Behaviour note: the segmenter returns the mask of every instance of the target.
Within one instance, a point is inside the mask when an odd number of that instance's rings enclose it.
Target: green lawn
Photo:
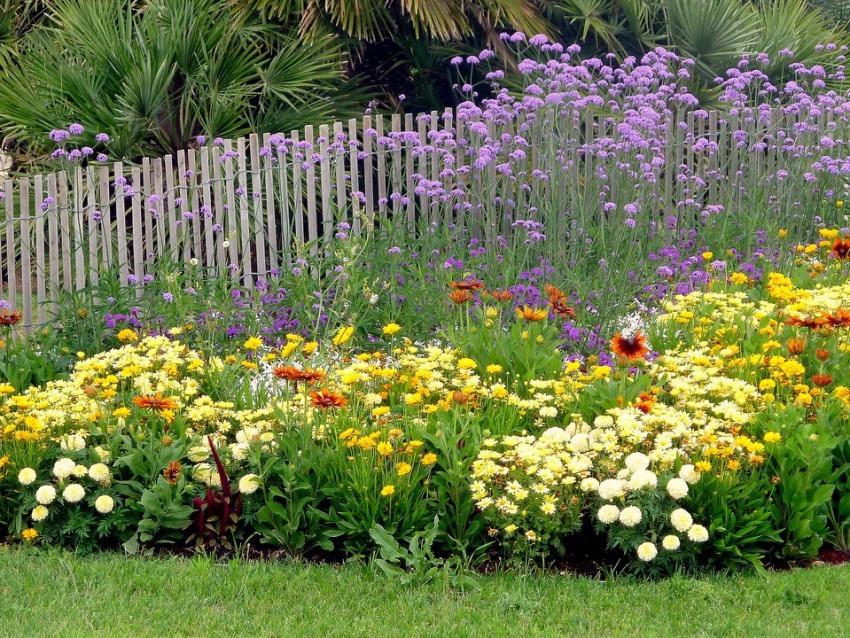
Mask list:
[[[491,638],[537,636],[688,636],[847,636],[850,623],[850,566],[828,567],[772,574],[694,579],[674,578],[658,583],[619,578],[609,583],[574,577],[501,575],[480,578],[481,591],[467,594],[445,590],[442,586],[403,587],[364,567],[303,566],[288,563],[218,564],[206,559],[135,559],[113,554],[84,558],[58,553],[47,554],[0,548],[0,637],[102,637],[121,636],[165,638],[175,636],[387,637]]]

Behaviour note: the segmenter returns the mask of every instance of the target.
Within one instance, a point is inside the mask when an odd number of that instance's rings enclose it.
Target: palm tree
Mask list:
[[[199,135],[236,136],[251,131],[284,131],[351,112],[369,100],[362,90],[346,86],[343,77],[344,53],[339,44],[320,38],[309,45],[246,14],[234,21],[228,7],[217,0],[149,0],[142,4],[129,0],[58,0],[51,5],[47,21],[27,33],[19,43],[20,52],[0,77],[0,134],[12,137],[18,145],[35,154],[50,151],[49,130],[78,121],[91,136],[103,131],[112,137],[108,150],[115,158],[133,158],[145,154],[162,154],[186,147]]]

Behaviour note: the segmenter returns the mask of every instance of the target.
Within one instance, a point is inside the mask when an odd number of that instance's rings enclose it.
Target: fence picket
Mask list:
[[[46,278],[44,220],[48,206],[45,202],[44,179],[42,175],[36,175],[33,179],[35,204],[33,219],[35,234],[36,264],[34,269],[36,278],[36,292],[37,296],[36,307],[38,325],[43,325],[46,321]],[[24,274],[28,273],[25,269]]]
[[[21,285],[23,324],[24,332],[28,334],[32,332],[33,323],[32,292],[32,261],[31,254],[32,240],[30,233],[31,212],[30,207],[30,182],[28,178],[22,178],[19,183],[19,198],[21,254]]]

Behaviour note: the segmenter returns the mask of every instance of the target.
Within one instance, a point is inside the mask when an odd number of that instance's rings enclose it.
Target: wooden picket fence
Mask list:
[[[451,202],[436,210],[416,188],[416,175],[438,181],[445,154],[417,151],[410,145],[382,146],[376,141],[392,133],[414,134],[422,146],[436,133],[454,130],[454,139],[461,139],[467,126],[449,110],[442,114],[370,116],[290,133],[294,142],[305,142],[322,156],[317,162],[303,162],[272,147],[269,134],[227,141],[158,158],[145,158],[140,165],[121,164],[76,166],[73,170],[0,182],[0,263],[3,267],[0,296],[22,311],[25,331],[49,322],[62,294],[97,287],[102,276],[143,279],[158,258],[196,262],[209,273],[228,273],[248,285],[290,266],[304,250],[316,252],[341,221],[349,221],[352,235],[361,232],[361,223],[372,224],[388,219],[402,220],[413,233],[418,219],[440,224],[452,212]],[[667,128],[666,170],[656,186],[658,200],[673,202],[683,194],[669,167],[691,164],[693,171],[706,176],[705,195],[713,201],[739,194],[742,169],[774,174],[784,158],[776,147],[749,157],[733,138],[733,132],[747,126],[752,139],[762,139],[768,128],[792,127],[778,111],[773,125],[757,121],[747,125],[711,112],[705,120],[686,113]],[[567,155],[575,181],[592,179],[596,159],[581,153],[579,146],[596,136],[609,135],[602,113],[577,123]],[[707,157],[690,151],[687,141],[702,138],[715,142],[719,150]],[[347,135],[346,150],[331,160],[327,147]],[[544,142],[546,124],[526,132],[531,144]],[[457,145],[457,164],[467,161],[465,147]],[[527,159],[528,170],[535,168],[535,157]],[[499,133],[489,121],[487,130],[494,136]],[[505,188],[516,192],[518,186],[505,182]],[[496,180],[494,166],[487,171]],[[517,133],[519,122],[509,125]]]

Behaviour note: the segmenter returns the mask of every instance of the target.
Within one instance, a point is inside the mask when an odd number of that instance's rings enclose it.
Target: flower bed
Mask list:
[[[399,323],[389,323],[370,338],[348,325],[316,341],[294,332],[275,340],[250,335],[228,344],[197,339],[195,325],[164,327],[154,336],[116,325],[116,338],[125,345],[79,359],[68,377],[21,391],[7,384],[0,387],[0,532],[8,540],[89,550],[122,547],[130,552],[191,547],[229,551],[249,543],[300,555],[340,558],[369,555],[393,542],[430,537],[432,559],[529,561],[562,559],[577,547],[598,547],[600,563],[618,557],[633,570],[655,573],[814,559],[823,548],[850,548],[850,337],[850,293],[846,257],[837,231],[823,230],[821,246],[800,247],[792,264],[757,281],[742,273],[716,273],[703,289],[666,299],[657,314],[625,316],[605,355],[573,356],[563,350],[562,325],[572,317],[563,292],[548,284],[538,306],[519,304],[513,295],[472,278],[458,279],[443,294],[451,326],[434,342],[413,342]]]

